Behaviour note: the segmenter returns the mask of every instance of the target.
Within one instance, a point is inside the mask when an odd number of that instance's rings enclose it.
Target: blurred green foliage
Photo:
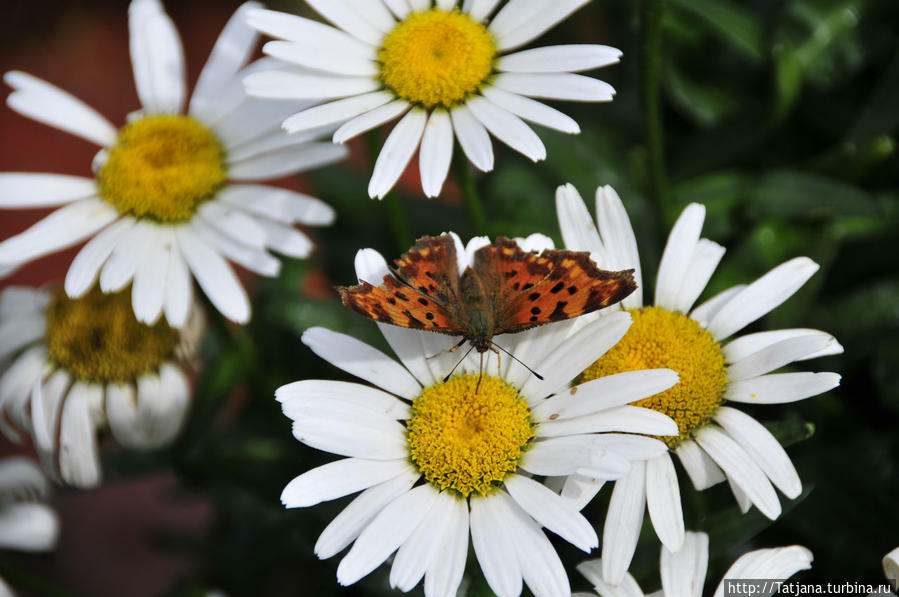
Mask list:
[[[804,253],[822,265],[807,287],[748,331],[785,327],[815,327],[835,334],[846,354],[803,363],[803,369],[840,371],[844,379],[838,390],[796,404],[749,409],[787,444],[806,487],[799,499],[784,502],[784,516],[772,524],[755,510],[741,516],[725,484],[699,494],[681,477],[687,527],[711,533],[710,584],[716,582],[736,556],[749,548],[799,543],[814,551],[814,576],[880,579],[880,558],[899,542],[899,165],[896,147],[899,121],[899,4],[896,0],[668,0],[663,21],[661,86],[667,181],[676,212],[693,200],[708,207],[704,234],[729,250],[706,292],[708,296],[732,284],[750,281],[785,259]],[[232,595],[390,595],[385,566],[351,588],[339,588],[334,580],[338,558],[319,563],[312,552],[316,537],[347,500],[298,511],[285,511],[277,498],[289,479],[331,458],[296,443],[272,393],[277,386],[302,378],[344,378],[342,373],[321,361],[298,341],[303,329],[322,324],[385,347],[374,325],[338,305],[335,294],[313,299],[302,292],[312,277],[332,285],[354,282],[353,257],[360,247],[375,247],[391,258],[398,254],[383,204],[366,198],[367,171],[333,166],[309,175],[314,192],[337,208],[337,225],[315,232],[319,249],[309,262],[287,262],[279,279],[260,281],[255,292],[253,321],[244,329],[215,325],[204,346],[205,367],[185,434],[173,448],[152,456],[120,454],[107,466],[115,477],[171,465],[190,488],[210,498],[217,512],[215,528],[202,544],[189,547],[203,566],[203,583],[173,588],[172,595],[199,595],[201,586],[217,587]],[[648,167],[640,113],[637,4],[596,0],[546,36],[545,43],[604,43],[624,50],[622,64],[598,72],[619,91],[613,104],[559,106],[578,120],[584,133],[574,138],[541,129],[549,156],[536,166],[496,143],[496,171],[476,178],[492,235],[548,234],[560,243],[553,201],[554,188],[571,181],[588,200],[598,185],[612,184],[627,205],[638,239],[649,291],[670,222],[660,214],[647,189]],[[395,200],[407,212],[413,236],[455,230],[465,238],[473,232],[460,205],[399,191]],[[658,588],[658,542],[645,527],[633,570],[645,590]],[[471,597],[491,594],[475,569],[462,588]],[[600,522],[608,501],[608,487],[585,511]],[[224,423],[220,411],[239,394],[237,417]],[[565,562],[579,562],[584,555],[556,540]],[[299,2],[274,2],[276,8],[298,11]],[[589,588],[571,569],[573,588]]]

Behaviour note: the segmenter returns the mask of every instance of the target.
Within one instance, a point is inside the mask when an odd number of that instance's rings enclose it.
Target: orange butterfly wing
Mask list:
[[[535,326],[579,316],[619,302],[636,289],[632,270],[608,271],[599,269],[586,253],[562,250],[546,250],[540,253],[523,251],[515,242],[502,238],[491,245],[480,249],[475,255],[475,269],[487,292],[492,294],[491,300],[494,310],[495,333],[519,332]]]
[[[425,237],[419,240],[413,248],[396,260],[396,276],[385,275],[382,284],[377,287],[365,281],[355,286],[338,288],[344,305],[373,320],[414,329],[424,329],[447,334],[458,335],[463,333],[453,309],[458,309],[458,267],[455,246],[449,234],[438,237]]]

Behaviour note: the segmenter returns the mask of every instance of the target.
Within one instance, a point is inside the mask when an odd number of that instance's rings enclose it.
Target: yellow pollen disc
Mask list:
[[[516,471],[522,454],[534,434],[527,405],[516,389],[498,378],[483,375],[476,395],[478,375],[464,375],[427,387],[413,403],[411,419],[407,422],[407,439],[412,460],[428,481],[440,490],[452,489],[465,498],[474,492],[484,496],[499,486],[506,476]]]
[[[133,314],[131,302],[131,287],[118,293],[106,295],[96,288],[79,299],[69,299],[61,289],[56,293],[47,309],[46,332],[47,350],[51,361],[79,380],[100,383],[134,381],[140,374],[156,371],[163,362],[174,354],[179,335],[163,321],[149,327],[138,322]]]
[[[212,197],[226,180],[225,154],[222,145],[210,129],[191,117],[176,115],[151,115],[131,123],[121,129],[116,143],[109,151],[108,158],[96,175],[101,196],[121,212],[165,222],[182,222],[191,219],[200,203]]]
[[[465,14],[432,9],[428,11],[413,14],[394,28],[385,38],[379,57],[382,82],[401,98],[429,108],[439,105],[450,108],[476,91],[491,73],[496,50],[494,39],[485,27]]]
[[[579,382],[627,371],[655,368],[669,368],[679,373],[680,383],[663,392],[634,403],[634,405],[652,409],[670,416],[677,424],[680,432],[679,436],[658,437],[671,447],[692,436],[693,432],[707,423],[719,405],[727,382],[724,356],[719,343],[695,321],[685,315],[658,307],[647,307],[642,309],[630,309],[633,323],[622,340],[581,374]]]

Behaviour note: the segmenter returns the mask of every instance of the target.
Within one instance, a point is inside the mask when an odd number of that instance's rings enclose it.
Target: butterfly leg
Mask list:
[[[478,354],[480,355],[479,374],[478,379],[475,390],[475,396],[479,389],[481,381],[483,376],[484,362],[484,353],[482,352]]]
[[[440,355],[449,353],[449,354],[453,353],[457,350],[466,342],[466,338],[464,338],[451,348],[444,350],[429,356],[424,357],[428,360],[435,358]]]

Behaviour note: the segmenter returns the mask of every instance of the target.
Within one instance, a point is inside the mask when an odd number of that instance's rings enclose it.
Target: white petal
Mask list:
[[[465,105],[459,105],[450,112],[456,137],[465,154],[475,167],[484,172],[492,170],[494,163],[494,157],[491,142],[486,129]]]
[[[692,440],[684,440],[674,449],[697,491],[702,491],[725,480],[724,474],[711,458]]]
[[[622,269],[634,269],[634,277],[638,288],[622,301],[621,305],[625,308],[641,308],[643,304],[642,274],[636,240],[629,218],[622,202],[616,191],[609,184],[597,188],[595,195],[595,201],[597,224],[606,256],[606,267],[617,270]]]
[[[760,423],[750,416],[736,409],[721,405],[714,414],[714,419],[747,453],[755,461],[776,487],[792,500],[798,497],[802,490],[802,485],[797,472],[785,450],[769,431]]]
[[[51,295],[47,291],[21,286],[6,286],[0,293],[0,318],[13,317],[24,315],[40,315],[50,303]]]
[[[817,352],[809,354],[795,360],[800,361],[818,357],[839,354],[843,353],[843,347],[829,333],[811,329],[793,328],[747,334],[734,339],[724,346],[723,350],[726,360],[730,363],[737,363],[751,355],[785,340],[802,337],[808,337],[827,338],[829,341],[826,347]]]
[[[311,74],[272,70],[253,73],[243,79],[247,94],[256,97],[273,99],[318,100],[335,99],[378,90],[380,84],[376,79],[369,77],[354,77],[318,74]]]
[[[337,333],[321,327],[315,327],[307,330],[302,337],[302,341],[320,357],[349,373],[374,384],[390,392],[405,398],[412,399],[421,392],[421,387],[411,374],[392,359],[380,351],[348,335]]]
[[[496,87],[487,87],[482,92],[487,99],[501,108],[525,120],[556,130],[570,134],[576,134],[580,132],[580,127],[574,119],[559,111],[544,104],[523,96],[508,92]]]
[[[662,548],[660,560],[660,576],[665,597],[701,597],[708,566],[708,534],[689,532],[685,536],[682,548],[674,553],[666,547]]]
[[[648,512],[657,536],[667,550],[676,551],[680,549],[684,540],[684,521],[677,475],[671,458],[668,454],[658,458],[648,460],[646,464],[646,500]]]
[[[252,217],[237,209],[233,208],[222,202],[211,201],[203,204],[198,210],[197,215],[207,224],[231,239],[257,249],[266,248],[266,231]]]
[[[386,5],[397,19],[402,20],[412,11],[406,0],[383,0],[385,5]]]
[[[99,484],[101,474],[94,427],[90,413],[89,406],[96,394],[102,394],[102,388],[97,385],[88,385],[82,382],[75,382],[66,397],[62,408],[59,439],[59,466],[62,479],[72,485],[82,488],[94,487]]]
[[[336,54],[328,52],[323,52],[318,48],[303,44],[287,41],[269,41],[263,47],[263,52],[267,55],[283,61],[331,74],[364,77],[377,77],[379,73],[378,65],[371,60],[350,54]]]
[[[677,435],[678,431],[677,424],[671,418],[664,414],[654,410],[630,405],[625,405],[587,415],[549,421],[541,423],[536,431],[537,437],[556,437],[568,435],[588,433],[621,432],[657,435]]]
[[[429,485],[423,485],[407,492],[386,506],[362,532],[349,552],[339,564],[337,574],[339,583],[344,586],[354,583],[371,572],[394,552],[414,531],[437,501],[438,493]]]
[[[724,247],[706,239],[700,239],[695,247],[682,280],[671,305],[672,309],[684,313],[688,313],[699,296],[705,288],[725,252]]]
[[[401,119],[393,129],[388,137],[377,158],[368,188],[369,197],[382,199],[394,186],[405,169],[416,150],[422,137],[427,121],[427,114],[423,110],[413,109]]]
[[[75,298],[81,297],[95,284],[101,268],[123,236],[133,228],[135,220],[129,217],[125,217],[110,225],[88,241],[75,257],[67,272],[65,282],[65,290],[68,296]]]
[[[136,387],[130,383],[122,384],[107,384],[106,389],[106,412],[110,428],[114,436],[119,443],[127,447],[146,448],[145,438],[136,422],[138,418],[138,405]]]
[[[354,458],[346,458],[317,467],[293,479],[284,489],[281,494],[281,502],[288,508],[307,507],[355,493],[397,477],[413,470],[405,460],[366,460]]]
[[[343,407],[373,412],[395,420],[410,418],[411,412],[409,404],[381,390],[361,384],[328,380],[317,380],[311,379],[290,383],[275,390],[275,397],[282,405],[284,415],[294,420],[301,414],[303,405],[319,404],[335,406],[339,404]]]
[[[121,290],[132,280],[137,269],[144,260],[148,252],[151,248],[156,226],[146,221],[139,221],[124,234],[120,236],[112,254],[103,266],[100,276],[100,286],[102,291],[107,293]]]
[[[361,114],[346,122],[335,131],[332,139],[334,143],[344,143],[356,136],[395,119],[408,110],[409,104],[404,100],[397,99]]]
[[[307,402],[302,404],[293,404],[289,406],[295,411],[292,429],[294,436],[300,441],[314,448],[346,456],[379,460],[402,459],[408,457],[408,447],[405,436],[405,427],[394,419],[369,410],[349,407],[345,404],[311,403]]]
[[[7,105],[13,110],[25,116],[70,133],[102,146],[111,146],[116,142],[117,130],[109,121],[91,108],[70,94],[42,80],[20,71],[11,71],[4,74],[3,81],[14,90],[7,98]]]
[[[44,382],[38,381],[32,388],[31,399],[32,435],[35,447],[41,459],[44,469],[52,476],[58,478],[56,474],[59,468],[58,458],[57,431],[63,398],[71,382],[70,376],[63,370],[57,370]]]
[[[181,328],[187,323],[193,301],[193,281],[179,245],[171,251],[166,284],[166,293],[164,305],[164,309],[168,323],[175,328]]]
[[[467,13],[472,19],[478,22],[482,22],[486,17],[490,15],[499,3],[499,0],[465,0],[463,11]]]
[[[770,374],[744,380],[730,382],[725,390],[724,397],[728,400],[753,404],[769,404],[793,402],[826,392],[839,385],[841,377],[835,373],[820,373],[798,372],[790,373]]]
[[[453,507],[447,516],[446,529],[442,542],[442,551],[444,555],[440,559],[433,560],[426,574],[424,589],[427,596],[445,596],[450,597],[456,595],[464,574],[469,542],[469,514],[468,503],[464,500],[455,499],[453,503]]]
[[[813,558],[811,551],[801,546],[795,546],[755,550],[743,555],[728,569],[723,578],[736,580],[765,578],[770,579],[785,580],[800,571],[810,569]],[[725,584],[723,581],[715,591],[714,597],[723,597]],[[766,597],[779,588],[779,583],[771,583],[770,592],[758,594]]]
[[[198,219],[191,224],[191,228],[201,241],[209,245],[227,259],[257,274],[270,277],[277,276],[281,268],[281,262],[265,250],[246,245],[226,235],[205,222]]]
[[[555,493],[543,485],[527,477],[512,474],[504,482],[505,488],[520,507],[540,524],[587,553],[599,544],[596,532],[587,520],[577,510]]]
[[[893,587],[899,579],[899,547],[897,547],[883,557],[882,562],[885,577],[893,582]]]
[[[160,368],[159,374],[146,374],[138,379],[137,388],[138,411],[134,429],[143,437],[143,446],[153,448],[168,444],[179,432],[185,419],[190,396],[189,381],[178,367],[170,363],[164,363]]]
[[[74,202],[53,212],[20,234],[8,238],[0,244],[0,264],[14,264],[32,260],[74,245],[108,225],[118,217],[116,209],[99,199],[86,199]]]
[[[542,3],[529,0],[509,0],[497,13],[490,22],[488,29],[495,37],[500,37],[512,31],[516,28],[523,24],[529,19],[534,18],[542,7]]]
[[[307,3],[323,17],[330,22],[355,37],[376,47],[380,45],[384,34],[376,28],[370,21],[366,19],[364,14],[360,14],[355,11],[348,0],[307,0]]]
[[[564,478],[564,483],[561,490],[561,496],[565,499],[578,511],[582,510],[598,493],[605,483],[604,479],[589,477],[575,474]]]
[[[328,143],[307,143],[286,148],[280,151],[272,152],[248,158],[229,165],[229,177],[234,180],[259,180],[276,178],[331,164],[345,158],[348,154],[346,148]]]
[[[441,543],[449,530],[448,525],[458,499],[449,492],[443,492],[438,494],[435,504],[407,540],[400,546],[392,563],[389,580],[391,586],[405,592],[412,590],[425,575],[430,567],[439,567],[442,559]]]
[[[555,195],[555,202],[559,226],[565,246],[568,250],[583,251],[603,254],[605,251],[597,229],[587,209],[581,196],[571,183],[557,187]]]
[[[565,73],[544,73],[536,74],[502,73],[496,77],[493,84],[506,91],[530,97],[557,100],[596,102],[604,102],[611,101],[616,93],[611,85],[600,80],[580,75]]]
[[[423,191],[427,197],[438,197],[449,170],[453,148],[453,132],[452,125],[449,115],[445,110],[433,110],[429,118],[422,137],[419,162]]]
[[[474,96],[469,99],[466,104],[473,114],[485,127],[493,135],[513,149],[521,153],[535,162],[545,159],[546,155],[545,147],[537,135],[520,119],[508,111],[498,106],[484,97]]]
[[[50,485],[47,479],[36,464],[28,458],[23,456],[8,456],[0,460],[0,494],[6,502],[9,498],[19,500],[41,500],[46,499],[50,492]]]
[[[352,36],[337,29],[309,19],[281,12],[263,9],[248,11],[248,22],[250,26],[270,36],[320,48],[323,53],[347,53],[364,58],[375,59],[377,53],[374,47]]]
[[[721,468],[727,476],[729,480],[745,492],[754,505],[769,519],[775,519],[781,514],[781,508],[776,494],[768,479],[763,472],[739,445],[722,431],[713,425],[707,425],[696,432],[695,440]]]
[[[47,365],[47,357],[45,347],[39,344],[23,353],[5,370],[0,378],[0,417],[5,412],[20,429],[32,428],[30,399],[35,386],[41,378]],[[13,430],[4,428],[3,430],[12,441],[19,441],[19,434]]]
[[[752,354],[748,355],[731,365],[727,369],[727,378],[731,381],[747,379],[759,376],[782,367],[790,363],[806,358],[810,355],[825,351],[833,344],[833,338],[825,334],[811,334],[804,336],[794,336],[769,345]]]
[[[282,138],[286,135],[281,128],[283,121],[296,112],[304,109],[314,102],[299,100],[277,100],[246,97],[242,83],[239,88],[243,98],[232,110],[223,109],[222,117],[209,124],[222,143],[227,153],[244,145],[268,138]],[[307,140],[324,133],[320,129],[304,135]],[[229,98],[225,98],[219,104],[224,104]]]
[[[590,380],[541,402],[530,411],[534,421],[552,421],[591,414],[604,410],[624,405],[649,397],[666,390],[678,382],[678,376],[675,371],[668,369],[649,369],[620,373]]]
[[[264,185],[244,184],[231,184],[218,193],[216,200],[226,204],[260,216],[290,224],[299,223],[312,226],[324,226],[332,224],[336,217],[334,209],[323,201],[314,197],[286,189]]]
[[[247,24],[247,16],[250,11],[262,8],[262,4],[255,2],[245,2],[234,12],[218,37],[211,53],[199,76],[190,100],[189,113],[202,121],[208,121],[214,110],[209,108],[216,103],[218,94],[236,75],[249,59],[256,45],[259,34]]]
[[[95,180],[74,176],[51,174],[15,172],[0,173],[0,208],[9,209],[47,207],[63,205],[79,199],[88,198],[97,194],[97,186]]]
[[[798,257],[779,265],[739,292],[725,305],[720,310],[710,322],[708,328],[715,338],[719,340],[727,337],[766,314],[781,304],[796,292],[820,268],[815,262],[805,257]]]
[[[340,123],[368,112],[391,102],[395,98],[390,93],[383,91],[376,91],[329,102],[297,113],[286,119],[283,123],[283,128],[289,133],[297,133]]]
[[[539,13],[533,14],[519,26],[509,32],[498,36],[498,50],[508,50],[523,45],[535,39],[566,18],[572,13],[588,2],[590,0],[559,0],[551,3],[540,3]]]
[[[471,497],[470,502],[470,523],[473,548],[480,567],[489,586],[500,597],[512,597],[520,594],[522,587],[522,575],[517,558],[513,556],[517,550],[506,520],[510,515],[503,500],[497,499],[497,493],[486,497]]]
[[[319,558],[324,559],[334,556],[356,539],[382,509],[401,495],[406,494],[421,475],[417,471],[410,471],[385,482],[365,490],[358,496],[326,527],[315,544],[314,551]]]
[[[624,336],[631,324],[631,316],[626,312],[616,312],[591,322],[565,341],[563,345],[554,351],[543,361],[539,364],[539,370],[545,379],[541,380],[534,375],[520,388],[523,394],[534,399],[540,398],[558,390],[566,385],[588,366],[613,346]]]
[[[690,313],[690,317],[700,323],[701,326],[707,328],[710,320],[735,296],[747,286],[744,285],[737,285],[720,292],[714,296],[698,306]]]
[[[175,244],[174,234],[172,230],[167,228],[159,228],[153,232],[155,237],[145,258],[139,265],[135,273],[132,289],[132,302],[135,316],[138,321],[151,326],[155,324],[162,314],[164,305],[167,273],[170,256]]]
[[[566,45],[550,46],[530,49],[503,56],[498,61],[496,66],[497,70],[509,72],[532,73],[574,72],[594,69],[618,63],[622,54],[620,50],[608,46],[583,44],[585,45]]]
[[[9,503],[0,508],[0,548],[26,552],[41,552],[52,551],[57,543],[59,532],[59,520],[54,510],[44,504],[36,503]],[[4,595],[4,587],[0,585],[0,595]]]
[[[643,593],[636,581],[629,573],[625,574],[623,580],[618,584],[613,584],[607,581],[603,576],[603,563],[602,559],[596,559],[583,562],[577,566],[578,571],[585,576],[589,582],[593,583],[595,591],[602,597],[644,597]],[[573,597],[580,597],[585,594],[578,593],[573,595]],[[650,597],[656,597],[653,593]],[[592,597],[594,594],[588,594]]]
[[[180,39],[173,23],[158,0],[133,0],[129,8],[130,54],[138,95],[145,112],[152,114],[161,113],[179,113],[183,106],[186,94],[184,68],[184,57]]]
[[[506,502],[510,516],[509,529],[513,535],[522,575],[525,582],[536,597],[570,597],[571,591],[567,575],[557,552],[536,522],[503,492],[498,492],[496,497]]]
[[[645,485],[646,465],[642,462],[634,462],[630,474],[615,483],[603,529],[602,552],[602,577],[611,584],[616,585],[622,582],[633,557],[642,524],[646,501]]]
[[[38,340],[44,338],[46,331],[45,317],[41,315],[20,315],[0,320],[0,362],[4,361],[7,357]]]
[[[180,253],[189,267],[200,286],[213,304],[223,315],[232,321],[242,324],[250,319],[250,304],[245,291],[231,268],[221,255],[200,240],[187,227],[181,227],[176,232]]]
[[[686,277],[691,258],[699,240],[705,215],[705,207],[699,204],[691,203],[683,211],[671,229],[660,263],[657,277],[655,295],[655,305],[671,310],[676,310],[677,297],[681,285]]]

